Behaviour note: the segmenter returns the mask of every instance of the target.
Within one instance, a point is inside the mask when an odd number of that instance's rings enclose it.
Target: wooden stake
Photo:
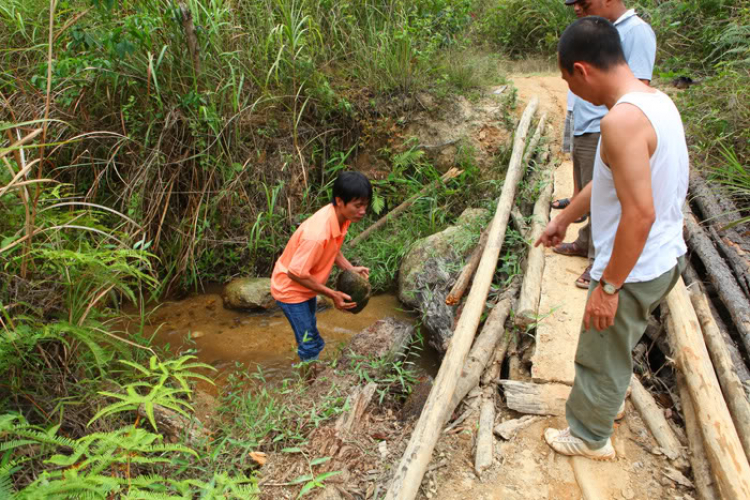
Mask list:
[[[510,210],[513,204],[518,183],[522,180],[524,170],[521,160],[530,122],[539,104],[538,98],[534,97],[526,108],[516,131],[512,155],[495,215],[491,224],[487,244],[467,299],[450,344],[422,413],[400,462],[395,471],[393,480],[386,495],[386,500],[413,500],[416,496],[445,419],[445,415],[476,331],[493,278],[507,227]]]
[[[545,249],[542,245],[534,248],[533,244],[541,235],[549,220],[550,202],[552,195],[553,183],[551,177],[552,168],[546,168],[541,177],[545,184],[534,206],[534,216],[530,235],[527,239],[532,243],[529,251],[522,289],[514,321],[515,325],[519,328],[525,329],[538,320],[538,311],[541,294],[542,277],[545,264]]]
[[[631,400],[640,413],[644,421],[650,430],[662,451],[670,460],[675,461],[680,459],[684,459],[684,449],[666,420],[663,413],[662,409],[658,407],[655,401],[651,395],[643,386],[637,376],[633,376],[631,383],[632,392],[631,395]]]
[[[750,303],[736,281],[732,272],[716,250],[711,240],[692,215],[688,214],[685,218],[685,223],[689,235],[688,242],[698,255],[708,271],[708,277],[716,289],[722,302],[726,307],[736,327],[739,338],[745,348],[746,352],[750,352]]]
[[[699,426],[691,398],[683,375],[678,371],[676,375],[677,384],[679,391],[682,410],[690,452],[689,458],[693,474],[693,480],[700,500],[718,500],[713,479],[711,475],[710,468],[703,443],[703,435]]]
[[[677,366],[685,376],[689,392],[693,402],[697,418],[704,434],[706,450],[722,498],[737,500],[750,498],[750,467],[725,402],[722,397],[721,390],[700,331],[700,324],[691,304],[688,292],[681,277],[666,299],[670,312],[668,323],[669,340],[676,359]]]
[[[750,456],[750,407],[743,387],[717,325],[709,308],[707,299],[699,284],[695,284],[691,287],[690,298],[694,309],[702,328],[704,340],[717,375],[726,402],[745,452],[746,456]]]
[[[349,242],[349,246],[353,247],[370,236],[371,234],[390,220],[396,217],[412,205],[415,201],[424,196],[427,192],[441,184],[459,175],[464,172],[454,167],[447,171],[441,178],[426,186],[418,193],[414,195],[402,203],[360,234],[355,238]]]
[[[493,433],[495,414],[495,403],[494,398],[496,386],[492,385],[484,388],[480,411],[479,430],[477,435],[475,461],[475,471],[481,478],[481,473],[492,465],[495,447],[495,439]]]

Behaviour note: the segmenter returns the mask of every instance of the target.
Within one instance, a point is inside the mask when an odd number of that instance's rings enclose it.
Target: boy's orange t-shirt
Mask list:
[[[274,299],[286,303],[299,303],[304,302],[316,296],[316,292],[293,281],[287,276],[287,270],[302,278],[309,278],[321,284],[326,284],[351,222],[346,220],[342,228],[339,224],[333,204],[329,203],[303,222],[290,239],[274,267],[271,279],[271,292]]]

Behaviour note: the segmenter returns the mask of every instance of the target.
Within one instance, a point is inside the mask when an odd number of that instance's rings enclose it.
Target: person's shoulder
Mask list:
[[[623,37],[644,38],[655,38],[655,34],[651,26],[643,19],[639,15],[634,15],[624,21],[620,30]]]
[[[327,204],[316,212],[302,223],[298,229],[301,233],[301,239],[308,241],[324,241],[331,238],[330,223],[332,204]]]
[[[644,124],[644,120],[648,120],[642,110],[637,106],[631,105],[626,101],[613,107],[605,117],[601,121],[601,129],[603,134],[612,133],[626,133],[630,131],[638,130],[642,128]]]

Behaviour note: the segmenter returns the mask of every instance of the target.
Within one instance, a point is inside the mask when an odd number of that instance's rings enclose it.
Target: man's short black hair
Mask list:
[[[561,36],[558,45],[559,65],[569,73],[573,73],[574,63],[579,62],[585,62],[601,70],[605,71],[619,64],[626,64],[619,34],[615,26],[606,19],[598,16],[590,16],[579,19],[568,26]]]
[[[335,181],[333,186],[332,203],[336,206],[336,198],[339,198],[346,204],[355,199],[364,199],[369,202],[372,197],[372,187],[370,181],[362,173],[358,172],[349,171],[341,173]]]

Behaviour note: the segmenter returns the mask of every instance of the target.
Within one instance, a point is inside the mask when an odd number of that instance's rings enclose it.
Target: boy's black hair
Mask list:
[[[605,71],[618,64],[627,64],[623,51],[619,34],[614,25],[606,19],[598,16],[590,16],[579,19],[568,26],[561,36],[558,45],[559,65],[569,73],[573,72],[575,62],[586,62],[599,69]]]
[[[335,207],[337,196],[346,204],[355,199],[364,199],[369,202],[372,198],[372,187],[370,181],[362,173],[358,172],[349,171],[341,173],[335,181],[333,187],[332,198],[332,202]]]

